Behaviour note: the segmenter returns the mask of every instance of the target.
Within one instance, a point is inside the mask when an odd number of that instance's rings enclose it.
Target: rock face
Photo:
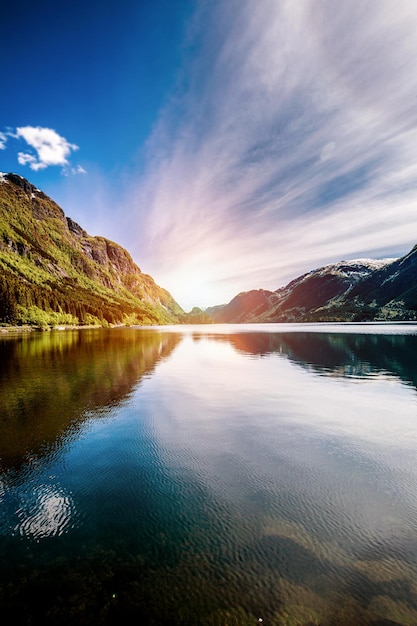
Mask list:
[[[292,281],[286,286],[275,291],[255,290],[239,294],[228,304],[211,308],[206,311],[215,322],[293,322],[397,320],[417,320],[417,245],[410,253],[399,259],[374,260],[366,259],[344,261],[319,268],[303,275]]]
[[[80,226],[65,214],[56,203],[26,180],[15,174],[2,174],[0,178],[0,321],[13,322],[24,322],[29,309],[34,308],[50,314],[67,314],[82,324],[96,320],[112,323],[176,323],[185,313],[167,291],[157,285],[151,277],[141,272],[127,251],[117,244],[102,237],[92,237]]]

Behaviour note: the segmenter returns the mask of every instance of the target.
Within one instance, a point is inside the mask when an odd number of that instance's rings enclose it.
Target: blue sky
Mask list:
[[[347,0],[335,6],[334,0],[130,0],[59,3],[46,1],[24,2],[17,0],[2,9],[1,33],[2,69],[2,96],[0,100],[0,171],[19,173],[56,200],[68,214],[93,235],[104,235],[127,248],[141,269],[170,291],[184,309],[226,302],[239,292],[255,288],[277,289],[305,271],[342,259],[395,257],[406,253],[417,241],[417,7],[414,0]]]

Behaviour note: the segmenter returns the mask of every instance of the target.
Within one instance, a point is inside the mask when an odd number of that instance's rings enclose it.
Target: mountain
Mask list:
[[[230,322],[297,322],[385,320],[417,320],[417,245],[401,259],[343,261],[308,272],[275,291],[259,289],[239,294],[226,305],[211,307],[204,312],[196,308],[187,315],[166,290],[158,286],[150,276],[141,272],[125,248],[103,237],[92,236],[65,214],[55,202],[25,179],[15,174],[0,174],[0,323],[47,326],[81,324],[148,324]]]
[[[110,324],[127,323],[146,324],[175,323],[186,320],[187,316],[169,293],[155,283],[152,277],[143,273],[133,261],[129,253],[119,245],[102,237],[92,237],[80,226],[65,214],[55,202],[25,179],[15,174],[0,174],[0,322],[12,324],[56,325],[63,324]]]
[[[325,266],[302,275],[276,291],[256,290],[240,293],[227,304],[213,307],[206,310],[215,322],[237,323],[246,322],[317,322],[326,321],[417,320],[417,245],[409,253],[400,259],[371,260],[367,259],[343,261]]]

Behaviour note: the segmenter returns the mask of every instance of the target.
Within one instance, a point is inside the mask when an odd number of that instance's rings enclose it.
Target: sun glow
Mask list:
[[[172,294],[177,302],[188,312],[194,307],[199,307],[203,309],[209,305],[218,304],[213,287],[213,278],[212,273],[209,268],[203,270],[184,267],[165,279],[164,285],[171,285],[167,288]]]

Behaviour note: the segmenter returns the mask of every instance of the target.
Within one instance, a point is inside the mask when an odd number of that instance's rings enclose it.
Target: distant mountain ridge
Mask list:
[[[208,308],[206,311],[215,322],[230,323],[275,322],[369,321],[417,321],[417,245],[408,254],[401,258],[380,260],[364,259],[337,262],[311,271],[297,278],[284,287],[271,291],[261,289],[240,293],[227,304]]]
[[[52,325],[61,324],[110,324],[127,323],[146,324],[177,323],[184,320],[187,316],[168,291],[158,286],[150,276],[141,272],[127,251],[119,245],[103,237],[93,237],[64,213],[54,201],[21,176],[10,174],[0,174],[0,321],[4,323]]]

